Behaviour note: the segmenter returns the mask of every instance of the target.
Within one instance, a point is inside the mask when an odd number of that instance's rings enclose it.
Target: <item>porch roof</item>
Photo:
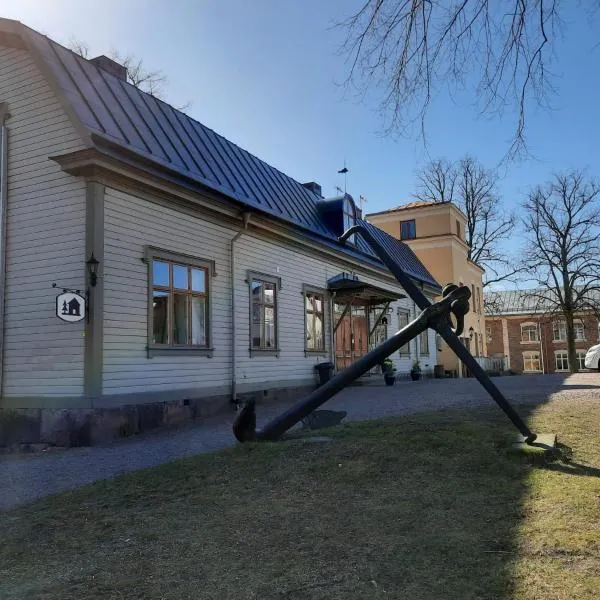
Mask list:
[[[358,277],[343,273],[328,280],[328,290],[336,293],[335,300],[357,300],[367,305],[372,306],[386,302],[397,300],[407,296],[401,293],[385,289],[372,284],[360,281]]]

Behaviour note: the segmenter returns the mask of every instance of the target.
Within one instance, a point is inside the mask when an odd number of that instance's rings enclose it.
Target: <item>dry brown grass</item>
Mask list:
[[[560,442],[572,449],[572,462],[536,466],[508,452],[514,433],[499,410],[455,411],[345,426],[332,431],[333,442],[318,445],[297,441],[248,446],[177,462],[56,496],[0,515],[0,597],[53,600],[105,598],[366,599],[596,599],[600,597],[600,494],[598,430],[600,407],[599,402],[558,400],[539,408],[529,419],[535,430],[558,432]]]

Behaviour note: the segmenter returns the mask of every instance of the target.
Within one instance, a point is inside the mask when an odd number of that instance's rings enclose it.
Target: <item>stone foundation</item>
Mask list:
[[[219,415],[234,414],[236,407],[227,396],[210,398],[190,399],[121,406],[117,408],[80,409],[0,409],[0,451],[29,451],[38,447],[76,447],[106,443],[131,436],[201,421]],[[312,391],[313,387],[297,387],[263,391],[239,395],[238,403],[253,398],[258,406],[262,403],[297,399]]]

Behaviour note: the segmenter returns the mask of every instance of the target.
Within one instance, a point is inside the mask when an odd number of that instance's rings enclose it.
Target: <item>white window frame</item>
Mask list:
[[[521,339],[521,343],[524,344],[535,343],[539,343],[540,339],[539,324],[532,322],[524,322],[520,324]],[[530,328],[535,327],[535,339],[532,339],[528,335],[529,339],[524,339],[524,328]],[[527,330],[531,332],[531,329]]]
[[[553,342],[562,342],[567,341],[566,321],[558,319],[554,319],[552,323],[552,330]],[[564,331],[564,338],[562,336]],[[558,337],[556,336],[558,332]]]
[[[587,351],[582,349],[576,349],[576,358],[578,365],[579,370],[585,370],[586,368],[584,362],[585,362],[585,358]]]
[[[569,370],[568,354],[567,350],[562,349],[554,351],[555,365],[555,372],[568,372]],[[558,364],[560,359],[560,365]]]
[[[584,341],[586,340],[585,333],[585,325],[582,319],[574,319],[573,325],[574,331],[574,337],[575,341]],[[578,329],[581,333],[582,337],[578,337],[577,332],[578,334]]]
[[[541,356],[539,351],[526,351],[522,353],[523,363],[523,373],[542,373],[541,362]],[[526,369],[527,359],[532,360],[534,359],[534,356],[537,356],[537,361],[539,364],[539,369]]]
[[[398,318],[399,324],[398,330],[399,330],[407,326],[410,322],[410,313],[409,309],[398,309]],[[411,357],[410,347],[411,345],[409,341],[408,343],[402,346],[398,351],[399,356],[404,357]],[[404,324],[402,318],[405,317],[406,321]]]
[[[429,336],[428,338],[429,332],[429,328],[420,333],[418,337],[419,343],[418,342],[419,350],[419,356],[429,356],[430,351]],[[425,341],[425,344],[422,342]],[[425,350],[424,348],[425,345]]]

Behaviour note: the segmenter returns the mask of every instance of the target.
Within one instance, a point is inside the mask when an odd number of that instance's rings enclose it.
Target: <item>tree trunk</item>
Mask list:
[[[576,373],[579,371],[576,356],[574,329],[574,316],[572,310],[565,310],[565,315],[567,335],[567,348],[569,368],[570,373]]]

